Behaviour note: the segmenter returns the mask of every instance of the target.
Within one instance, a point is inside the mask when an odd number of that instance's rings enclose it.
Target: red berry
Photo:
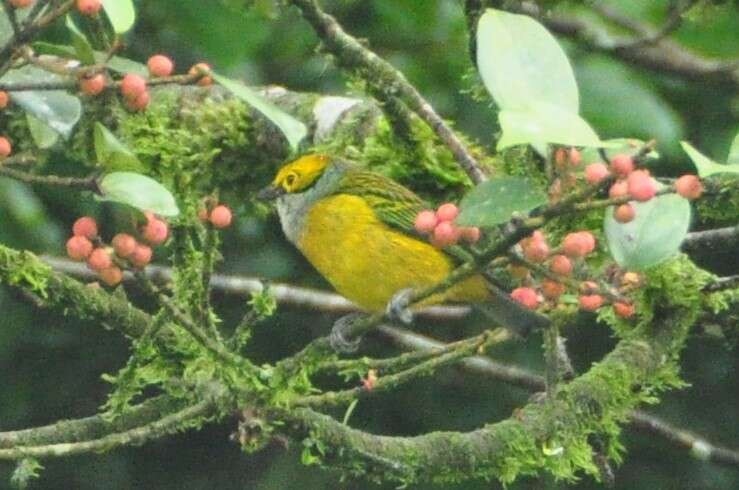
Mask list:
[[[530,239],[523,248],[524,257],[531,262],[538,263],[545,261],[549,254],[549,248],[546,242],[542,239]]]
[[[652,199],[657,194],[657,187],[656,183],[646,170],[635,170],[629,174],[627,181],[629,193],[635,200],[642,202]]]
[[[616,302],[613,306],[615,312],[617,316],[624,318],[628,318],[634,315],[635,309],[633,304],[631,304],[620,302]]]
[[[87,259],[93,251],[93,244],[89,239],[83,236],[74,235],[66,242],[66,248],[68,256],[73,260],[78,261],[82,261]]]
[[[152,250],[148,245],[138,244],[133,252],[129,258],[130,262],[137,268],[142,268],[149,264],[151,260],[153,254]]]
[[[134,237],[128,234],[124,233],[119,233],[113,237],[112,241],[112,245],[117,256],[123,258],[127,258],[132,255],[137,246],[137,242]]]
[[[154,77],[166,77],[171,75],[174,70],[174,64],[170,58],[161,54],[157,54],[149,58],[147,62],[147,66],[150,74]]]
[[[596,311],[602,306],[604,301],[602,296],[595,294],[591,295],[583,295],[579,297],[579,302],[580,308],[586,311]]]
[[[119,267],[115,266],[111,266],[111,267],[98,271],[98,274],[101,280],[107,285],[112,287],[118,285],[122,281],[123,277],[123,273]]]
[[[451,203],[447,203],[440,205],[436,212],[436,216],[439,221],[454,221],[459,213],[459,209],[455,204]]]
[[[448,246],[456,244],[460,236],[460,230],[448,221],[442,221],[435,227],[432,242],[435,246],[442,248]]]
[[[219,229],[223,229],[228,227],[231,225],[233,216],[230,208],[224,205],[218,205],[211,211],[209,219],[213,226]]]
[[[96,14],[101,10],[102,4],[100,0],[76,0],[76,5],[77,9],[81,14],[91,16]]]
[[[569,161],[572,166],[577,166],[582,162],[582,158],[581,154],[579,150],[573,147],[569,149]]]
[[[610,187],[609,192],[609,198],[617,198],[622,197],[628,195],[628,185],[626,180],[618,180]]]
[[[563,294],[567,290],[564,284],[549,279],[545,279],[542,283],[542,293],[545,298],[550,299],[556,299]]]
[[[614,218],[617,222],[622,223],[627,223],[633,220],[636,214],[636,209],[630,203],[625,203],[615,208],[614,213]]]
[[[633,159],[630,155],[626,154],[618,154],[612,158],[611,163],[611,168],[614,173],[624,178],[634,170],[634,163]]]
[[[13,7],[18,8],[25,8],[33,4],[35,0],[10,0],[10,3]]]
[[[12,146],[10,142],[6,137],[1,137],[0,135],[0,160],[5,158],[9,156],[12,152]]]
[[[89,239],[95,238],[98,234],[98,229],[97,224],[94,218],[88,216],[84,216],[76,220],[72,228],[73,234],[76,236],[83,236]]]
[[[512,299],[528,309],[535,309],[539,303],[539,299],[538,295],[534,289],[527,287],[520,287],[513,290],[510,295]]]
[[[8,93],[5,91],[0,90],[0,109],[3,109],[7,107],[9,103],[9,98],[10,100]]]
[[[595,247],[595,239],[591,233],[584,231],[582,232],[577,232],[566,235],[562,242],[562,248],[565,255],[575,258],[579,257],[583,257],[593,251]]]
[[[564,276],[568,276],[572,273],[573,269],[573,265],[569,258],[564,255],[555,255],[552,259],[550,265],[550,270],[555,273]]]
[[[592,184],[596,184],[600,182],[606,178],[610,175],[608,168],[605,164],[599,162],[590,164],[585,168],[585,177],[588,183]]]
[[[211,72],[211,68],[208,64],[204,63],[198,63],[190,68],[188,74],[191,76],[199,75],[202,76],[198,79],[197,84],[201,86],[210,86],[213,82],[212,77],[206,75]]]
[[[85,77],[81,78],[79,83],[80,89],[85,95],[94,96],[100,94],[104,89],[106,85],[106,77],[102,74],[97,74],[90,77]]]
[[[415,227],[416,231],[422,234],[428,234],[432,232],[438,223],[438,220],[435,212],[430,210],[425,210],[418,213],[415,220]]]
[[[144,91],[144,92],[134,99],[126,99],[126,105],[128,109],[135,112],[144,110],[149,104],[150,100],[150,95],[148,91]]]
[[[697,176],[688,174],[690,175],[684,175],[677,179],[675,183],[675,187],[678,194],[687,199],[692,200],[699,198],[702,194],[704,189],[700,180]]]
[[[167,223],[159,219],[155,218],[149,220],[147,224],[144,227],[142,231],[143,238],[150,244],[156,246],[165,242],[168,236],[169,231]]]
[[[106,249],[102,248],[95,248],[89,256],[87,262],[90,268],[96,271],[100,271],[108,268],[112,266],[112,260],[110,254]]]
[[[144,93],[146,92],[147,87],[147,83],[145,79],[139,75],[132,73],[130,73],[125,75],[121,82],[120,89],[122,95],[126,98],[130,100],[136,99]]]
[[[472,244],[476,243],[480,239],[481,233],[480,229],[477,227],[460,227],[461,233],[461,239],[466,242]]]

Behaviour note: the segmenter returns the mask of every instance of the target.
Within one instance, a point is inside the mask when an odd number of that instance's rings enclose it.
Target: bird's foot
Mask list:
[[[392,321],[396,321],[406,325],[412,324],[414,315],[409,306],[413,293],[413,288],[407,288],[399,291],[393,295],[386,308],[386,316]]]
[[[352,313],[343,316],[336,320],[333,325],[329,337],[329,342],[331,346],[336,352],[348,354],[356,352],[361,341],[361,336],[357,337],[353,337],[349,333],[353,324],[365,317],[363,313]]]

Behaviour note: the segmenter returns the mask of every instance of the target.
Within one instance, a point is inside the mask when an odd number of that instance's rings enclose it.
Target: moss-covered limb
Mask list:
[[[162,395],[148,400],[131,408],[128,412],[112,420],[102,414],[73,420],[62,420],[49,425],[14,431],[0,432],[0,449],[5,449],[21,446],[38,446],[51,444],[79,442],[87,440],[98,439],[115,432],[122,432],[138,426],[147,424],[184,408],[182,402],[175,400],[170,397]]]
[[[739,244],[739,225],[733,226],[706,230],[688,233],[682,245],[682,250],[688,253],[699,252],[717,248],[722,249],[728,246]]]
[[[0,460],[17,460],[29,457],[40,458],[64,457],[83,453],[108,451],[118,447],[135,445],[139,445],[155,439],[161,438],[186,428],[192,424],[200,423],[202,419],[212,417],[216,412],[215,405],[210,401],[203,401],[179,411],[165,416],[155,421],[128,430],[107,435],[100,438],[75,442],[58,443],[39,445],[17,446],[5,449],[0,449]]]
[[[79,190],[98,191],[97,183],[95,178],[85,178],[63,177],[48,175],[42,175],[34,174],[7,167],[3,164],[0,164],[0,176],[8,177],[28,184],[39,184],[49,186],[64,187]]]

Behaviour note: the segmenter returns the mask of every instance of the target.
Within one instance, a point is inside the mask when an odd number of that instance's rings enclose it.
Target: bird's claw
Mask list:
[[[386,310],[386,315],[390,320],[399,322],[403,324],[408,325],[412,323],[414,316],[409,307],[413,292],[413,288],[406,288],[395,293],[388,303]]]
[[[361,336],[353,338],[347,335],[347,330],[357,321],[365,316],[360,313],[352,313],[343,316],[336,320],[333,325],[329,337],[329,342],[334,351],[341,353],[348,354],[356,352],[361,341]]]

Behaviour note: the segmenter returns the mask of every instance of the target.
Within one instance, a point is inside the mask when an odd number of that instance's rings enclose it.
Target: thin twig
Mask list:
[[[96,178],[92,176],[83,178],[66,177],[51,175],[39,175],[9,168],[0,161],[0,176],[11,178],[29,184],[38,184],[59,187],[65,187],[75,189],[86,190],[98,193],[99,189]]]

